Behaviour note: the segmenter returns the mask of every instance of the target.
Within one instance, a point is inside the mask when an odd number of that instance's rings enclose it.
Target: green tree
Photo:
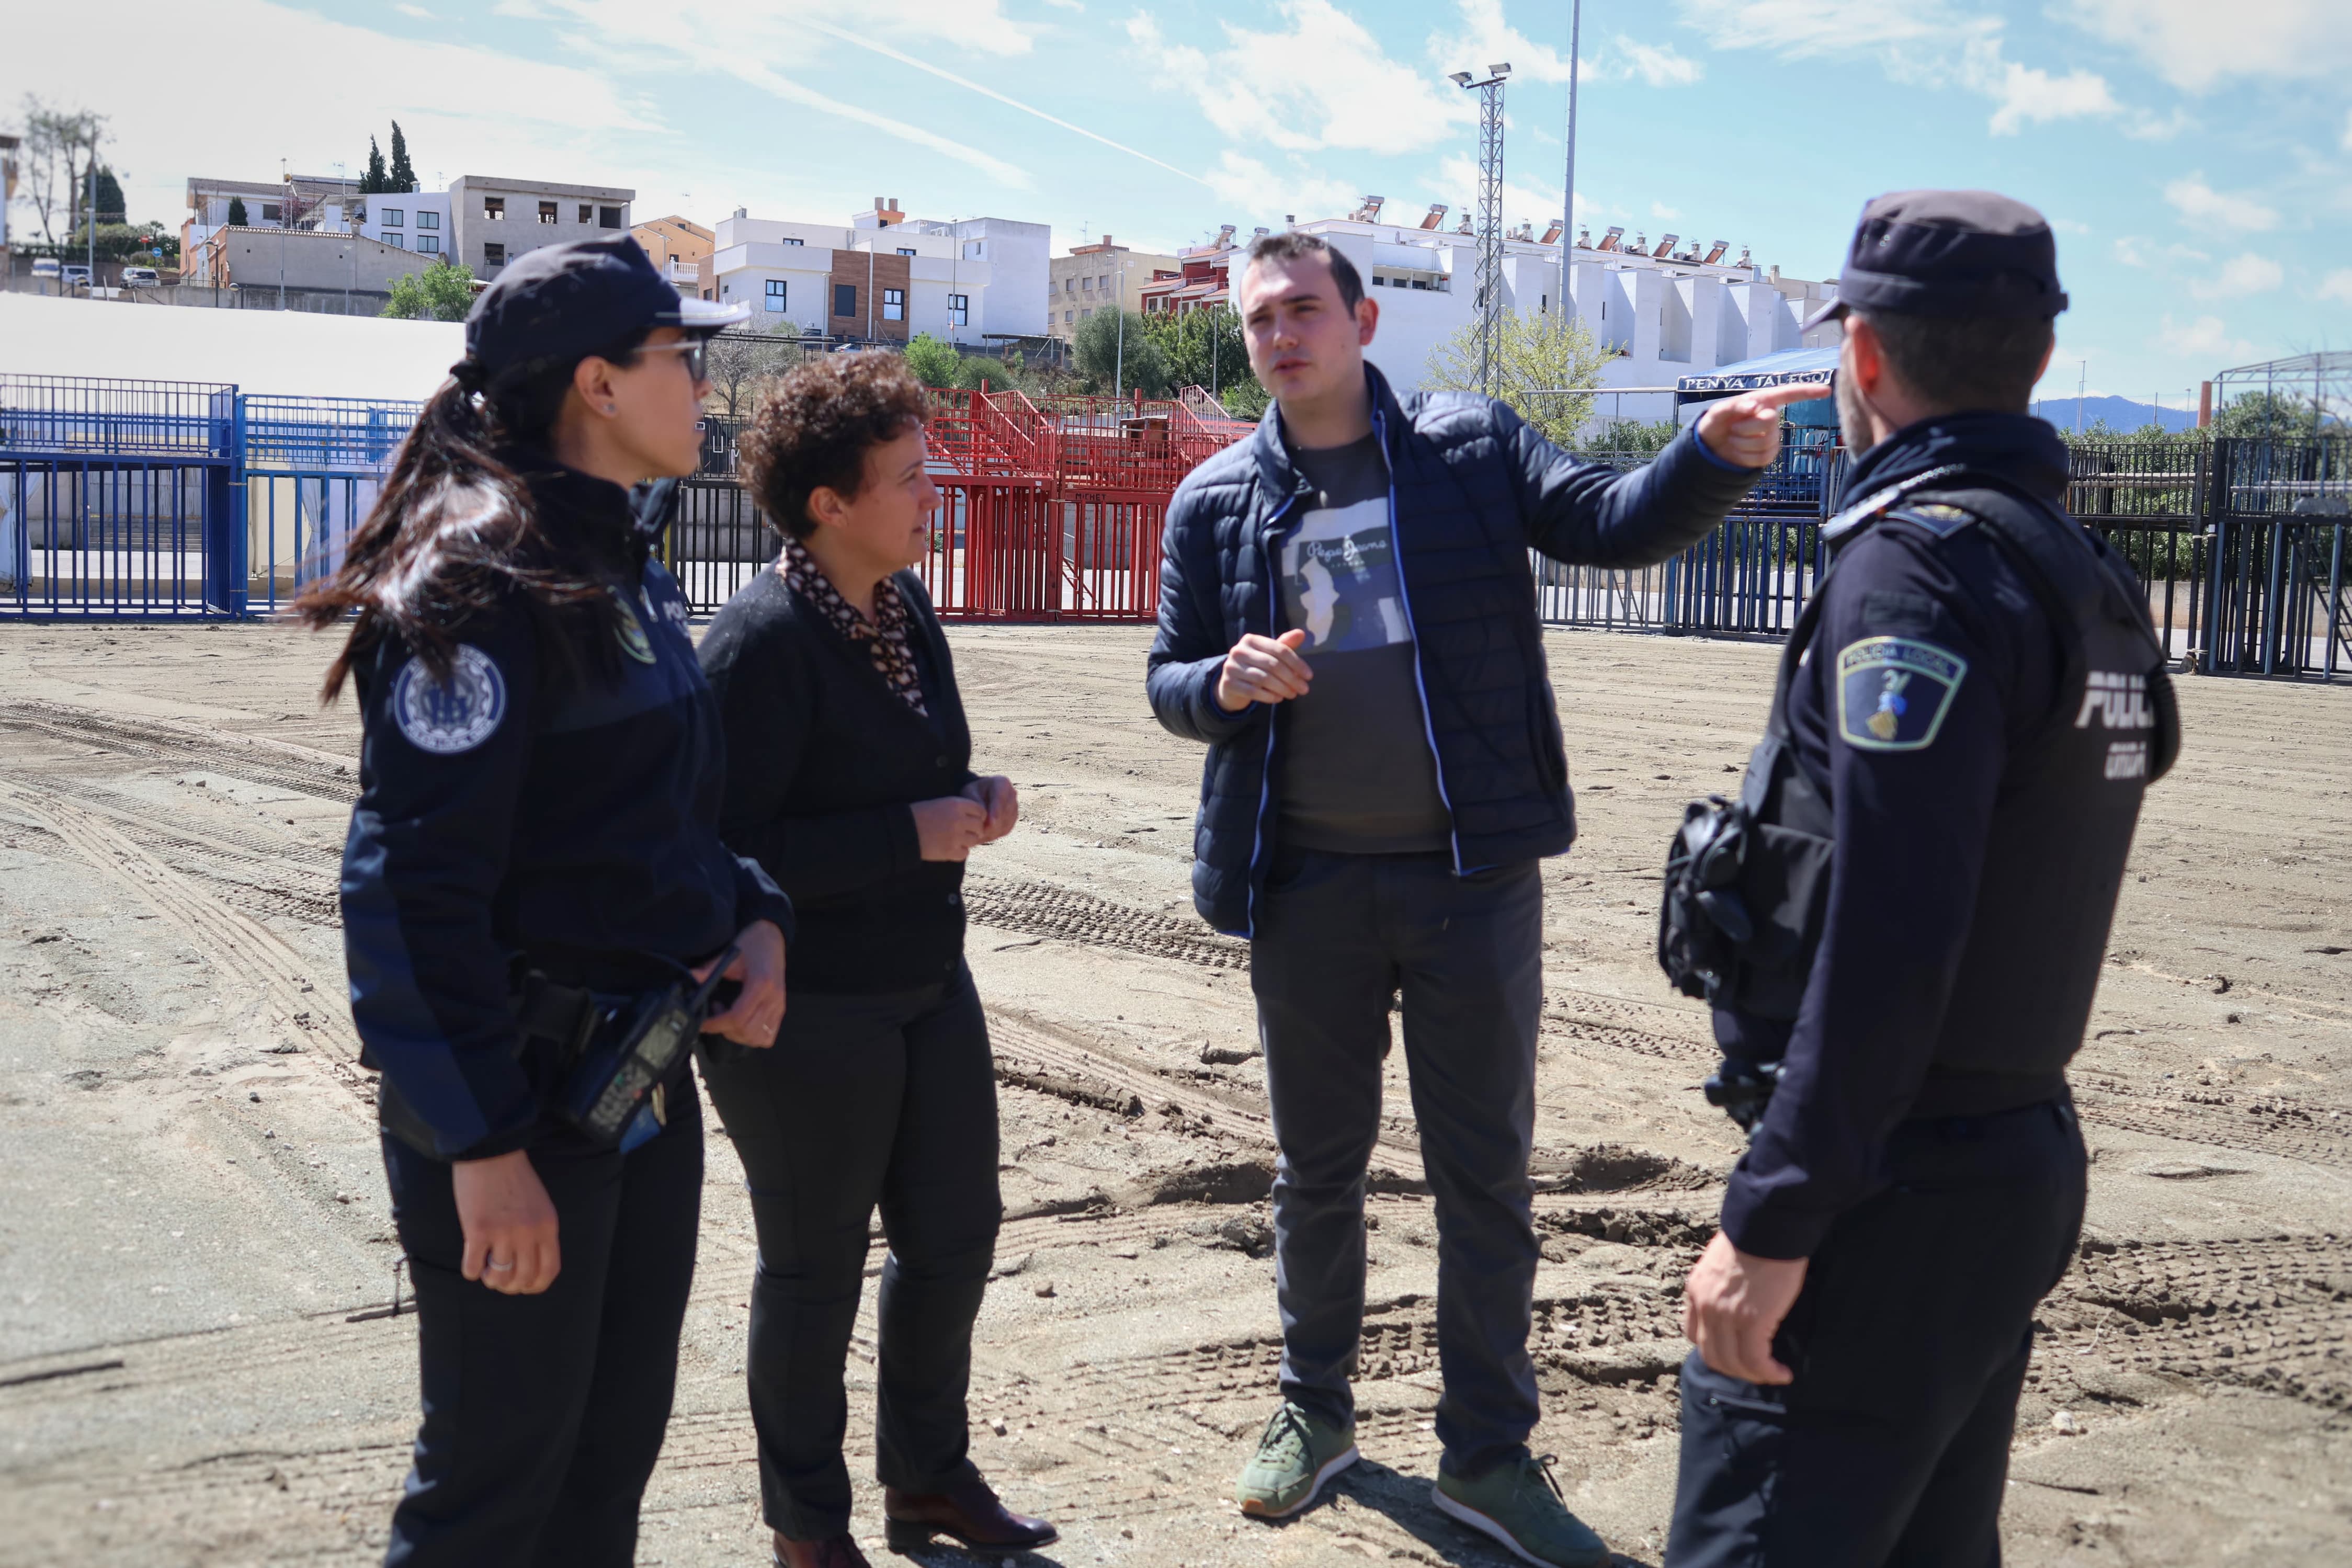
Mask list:
[[[229,226],[246,226],[248,222],[248,215],[242,198],[238,196],[232,196],[229,204],[226,221]]]
[[[959,384],[961,356],[951,344],[925,333],[918,333],[907,345],[903,355],[908,370],[926,386],[951,387]]]
[[[1645,460],[1662,451],[1680,432],[1676,421],[1670,419],[1645,421],[1629,418],[1606,419],[1592,428],[1571,447],[1583,456],[1632,462]]]
[[[1124,395],[1139,387],[1147,397],[1164,398],[1171,389],[1171,370],[1166,355],[1151,337],[1144,318],[1139,313],[1099,308],[1093,316],[1079,323],[1075,336],[1074,352],[1076,372],[1091,392]]]
[[[419,272],[407,274],[393,280],[389,300],[379,315],[391,318],[449,321],[463,321],[474,301],[471,271],[443,258]]]
[[[1532,426],[1558,444],[1568,446],[1591,418],[1602,369],[1615,357],[1615,350],[1601,345],[1580,320],[1552,312],[1528,314],[1507,312],[1502,316],[1496,356],[1495,394]],[[1479,392],[1478,323],[1473,321],[1433,350],[1423,384],[1428,387]]]
[[[100,164],[96,173],[94,207],[97,221],[100,226],[123,224],[127,222],[127,203],[116,175],[110,167]]]
[[[1195,385],[1217,395],[1240,394],[1245,384],[1255,389],[1239,317],[1229,306],[1196,310],[1184,315],[1145,316],[1146,330],[1168,363],[1171,383],[1178,389]],[[1265,401],[1262,389],[1257,389],[1256,407],[1262,409]]]
[[[391,125],[390,166],[385,189],[390,192],[407,193],[417,189],[417,182],[403,131],[394,120]]]
[[[2310,397],[2291,393],[2268,390],[2242,394],[2216,409],[2210,435],[2220,437],[2282,438],[2306,437],[2315,433],[2315,408]]]
[[[369,153],[359,186],[361,194],[376,194],[390,191],[389,176],[383,155],[374,137],[371,134]]]

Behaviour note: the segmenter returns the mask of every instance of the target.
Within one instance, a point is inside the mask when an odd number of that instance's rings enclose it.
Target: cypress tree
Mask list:
[[[246,226],[248,222],[248,216],[242,197],[232,196],[227,212],[227,224],[231,226]]]
[[[377,194],[390,190],[389,178],[383,155],[374,137],[371,135],[370,152],[359,187],[362,194]]]
[[[407,193],[417,189],[416,179],[402,129],[395,120],[391,126],[391,159],[387,189],[394,192]]]
[[[101,166],[97,170],[94,208],[95,222],[100,223],[127,223],[127,204],[116,176],[110,167]]]

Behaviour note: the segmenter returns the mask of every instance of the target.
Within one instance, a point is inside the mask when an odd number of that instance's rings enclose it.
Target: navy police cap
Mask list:
[[[466,321],[467,360],[452,371],[473,390],[537,363],[572,363],[644,331],[667,325],[708,332],[748,319],[749,308],[684,298],[662,276],[633,237],[619,235],[535,248],[511,261],[475,301]]]
[[[2057,276],[2053,234],[2038,210],[1991,191],[1916,190],[1880,195],[1865,205],[1838,283],[1838,298],[1804,321],[1805,331],[1843,314],[1849,308],[1939,317],[2054,317],[2069,305]]]

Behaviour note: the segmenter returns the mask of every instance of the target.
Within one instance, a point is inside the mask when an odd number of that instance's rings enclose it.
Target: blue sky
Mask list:
[[[731,211],[839,220],[879,193],[924,216],[995,215],[1051,222],[1058,247],[1106,232],[1139,246],[1172,247],[1214,231],[1340,213],[1365,192],[1386,195],[1392,213],[1474,195],[1475,106],[1444,72],[1509,60],[1507,218],[1542,221],[1559,210],[1568,47],[1568,6],[1516,0],[1239,0],[1139,6],[1131,0],[866,0],[856,5],[706,0],[503,0],[495,5],[135,2],[109,7],[121,43],[93,49],[86,18],[58,5],[14,19],[0,77],[1,117],[28,91],[109,112],[134,214],[178,223],[186,174],[273,178],[282,156],[305,173],[362,161],[368,134],[400,118],[425,180],[476,172],[635,186],[641,216],[676,210],[706,223]],[[2022,5],[1923,0],[1591,0],[1584,7],[1579,221],[1742,245],[1799,277],[1833,274],[1859,204],[1874,192],[1916,185],[1990,185],[2039,205],[2059,227],[2063,272],[2074,298],[2046,395],[2088,389],[2174,405],[2219,367],[2352,342],[2352,7],[2339,0],[2073,0]]]

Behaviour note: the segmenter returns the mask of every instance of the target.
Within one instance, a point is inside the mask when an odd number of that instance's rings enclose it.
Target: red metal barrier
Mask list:
[[[1184,403],[1065,395],[1034,401],[1023,395],[933,389],[929,394],[933,478],[945,497],[932,547],[919,569],[938,611],[944,618],[1034,621],[1072,620],[1150,623],[1156,615],[1160,538],[1168,502],[1183,477],[1207,457],[1251,433],[1249,424],[1201,416]]]

